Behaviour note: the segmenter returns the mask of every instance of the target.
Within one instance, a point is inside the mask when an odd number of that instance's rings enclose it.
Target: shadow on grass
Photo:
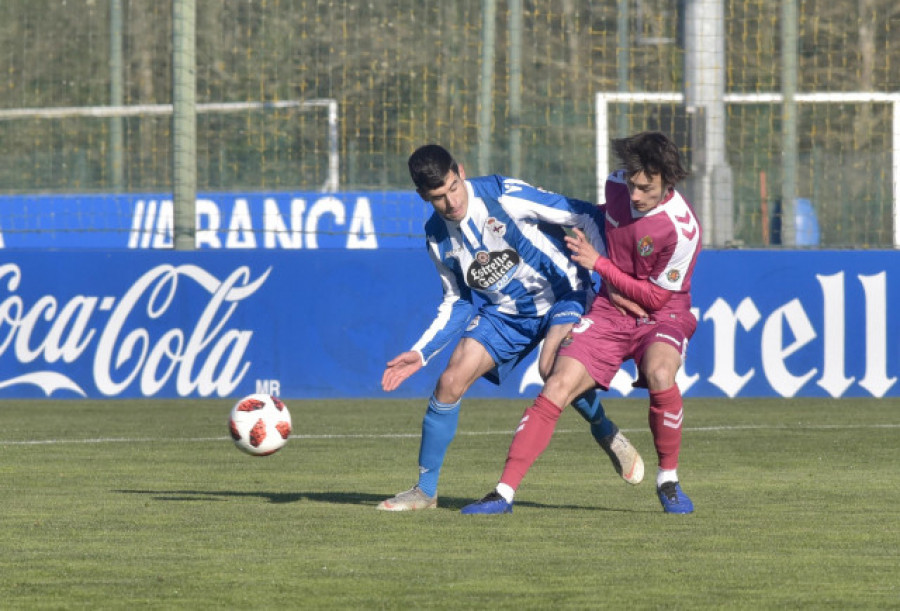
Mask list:
[[[352,493],[340,492],[301,492],[289,493],[257,491],[228,491],[178,490],[150,490],[124,489],[111,492],[125,494],[146,495],[157,501],[176,502],[195,501],[224,501],[237,498],[259,498],[278,504],[308,501],[344,505],[369,505],[373,507],[386,498],[385,494]],[[637,513],[632,509],[603,506],[592,506],[565,504],[540,503],[525,501],[516,501],[515,506],[545,509]],[[441,497],[439,509],[458,510],[477,499],[473,498]]]
[[[338,504],[376,505],[385,496],[360,493],[345,493],[335,492],[311,493],[297,492],[291,493],[256,491],[232,491],[228,490],[214,491],[192,490],[138,490],[112,490],[118,493],[147,495],[158,501],[222,501],[239,498],[260,498],[276,504],[291,503],[305,501],[324,502]]]

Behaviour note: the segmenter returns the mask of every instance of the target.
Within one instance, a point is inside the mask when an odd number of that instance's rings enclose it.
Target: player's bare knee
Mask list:
[[[455,370],[449,369],[444,371],[438,381],[435,390],[435,398],[442,403],[454,403],[460,399],[467,389],[466,381],[460,376],[456,375]]]
[[[673,370],[664,363],[659,363],[654,366],[650,366],[644,371],[644,375],[647,381],[648,388],[651,390],[665,390],[675,384],[675,370]]]
[[[543,396],[557,405],[562,406],[568,405],[574,398],[573,391],[568,381],[563,377],[559,375],[550,375],[546,381],[541,392]]]

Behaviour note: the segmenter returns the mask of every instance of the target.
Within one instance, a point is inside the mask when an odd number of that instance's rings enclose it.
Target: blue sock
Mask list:
[[[419,474],[418,488],[431,497],[436,496],[439,475],[446,451],[454,437],[457,429],[460,403],[448,404],[440,403],[432,396],[423,420],[421,441],[419,455]]]
[[[619,429],[611,420],[606,417],[604,409],[600,400],[600,390],[594,389],[585,393],[576,399],[572,404],[585,420],[590,423],[591,433],[598,442],[603,438],[616,433]]]

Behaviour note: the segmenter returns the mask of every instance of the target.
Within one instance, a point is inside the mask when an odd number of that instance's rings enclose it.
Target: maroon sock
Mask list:
[[[682,435],[683,407],[682,397],[676,384],[664,391],[650,391],[650,406],[648,419],[659,461],[659,467],[665,470],[673,470],[677,467]]]
[[[552,437],[555,427],[563,408],[559,407],[542,395],[538,395],[533,405],[526,409],[517,429],[509,449],[505,466],[500,481],[516,490],[528,470],[538,457],[548,445]]]

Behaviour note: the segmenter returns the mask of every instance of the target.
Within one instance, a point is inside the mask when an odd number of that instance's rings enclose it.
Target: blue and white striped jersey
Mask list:
[[[475,311],[474,290],[483,300],[482,308],[494,308],[507,315],[543,316],[559,298],[574,291],[591,289],[590,273],[570,260],[564,241],[566,227],[576,227],[584,231],[589,240],[601,254],[606,255],[602,217],[594,204],[536,188],[520,180],[494,175],[465,180],[468,196],[467,216],[460,222],[448,221],[435,212],[425,224],[427,248],[442,280],[443,298],[435,319],[411,349],[420,353],[425,364],[462,331]]]

